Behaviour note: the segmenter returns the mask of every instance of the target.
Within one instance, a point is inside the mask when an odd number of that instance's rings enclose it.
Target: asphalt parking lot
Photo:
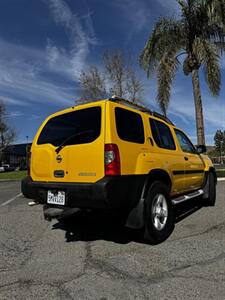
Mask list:
[[[41,206],[28,207],[28,199],[23,198],[20,192],[20,182],[0,182],[0,299],[49,299],[96,299],[100,300],[115,299],[225,299],[225,182],[219,182],[217,188],[217,202],[215,208],[206,208],[196,209],[194,203],[192,213],[187,217],[181,216],[171,237],[161,245],[151,246],[144,243],[139,239],[138,232],[122,228],[116,221],[92,213],[86,214],[80,213],[64,222],[53,221],[49,222],[44,221]]]

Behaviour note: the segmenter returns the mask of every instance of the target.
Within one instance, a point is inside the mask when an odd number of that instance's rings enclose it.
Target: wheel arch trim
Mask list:
[[[163,182],[169,186],[169,190],[171,190],[172,184],[172,183],[171,179],[169,175],[165,170],[161,169],[155,169],[150,171],[144,183],[140,199],[138,201],[137,205],[132,209],[128,215],[126,222],[126,226],[132,228],[138,229],[143,227],[144,225],[144,218],[145,200],[148,191],[152,183],[156,181],[160,181]]]

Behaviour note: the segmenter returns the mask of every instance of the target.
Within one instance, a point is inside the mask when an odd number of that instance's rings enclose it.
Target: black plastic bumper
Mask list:
[[[50,182],[37,182],[32,180],[29,176],[23,179],[21,185],[21,189],[24,196],[28,198],[34,199],[43,204],[47,204],[47,196],[48,190],[56,191],[59,190],[65,191],[66,196],[65,207],[71,207],[97,209],[113,209],[120,208],[129,209],[133,207],[140,197],[145,178],[145,175],[132,175],[130,176],[115,176],[105,177],[95,183],[72,183]],[[50,206],[61,207],[56,205],[52,205]]]

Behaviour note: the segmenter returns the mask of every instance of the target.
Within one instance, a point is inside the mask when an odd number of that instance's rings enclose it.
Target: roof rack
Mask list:
[[[153,111],[152,114],[154,116],[161,119],[170,124],[174,126],[175,126],[173,122],[167,117],[155,111]]]
[[[123,98],[119,97],[115,95],[113,95],[109,100],[114,102],[121,103],[129,107],[134,108],[140,111],[145,112],[151,115],[161,119],[170,124],[174,126],[173,122],[167,117],[157,112],[151,110],[145,107],[138,104],[133,103]]]

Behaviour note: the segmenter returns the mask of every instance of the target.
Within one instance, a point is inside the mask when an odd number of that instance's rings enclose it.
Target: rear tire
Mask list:
[[[216,196],[216,178],[213,172],[209,172],[208,179],[207,185],[208,184],[209,184],[208,197],[209,198],[204,199],[204,205],[207,206],[215,206]]]
[[[168,189],[166,185],[159,181],[155,181],[150,187],[145,201],[145,219],[144,238],[148,243],[153,245],[158,244],[166,240],[174,230],[174,212],[171,201],[170,201]]]

